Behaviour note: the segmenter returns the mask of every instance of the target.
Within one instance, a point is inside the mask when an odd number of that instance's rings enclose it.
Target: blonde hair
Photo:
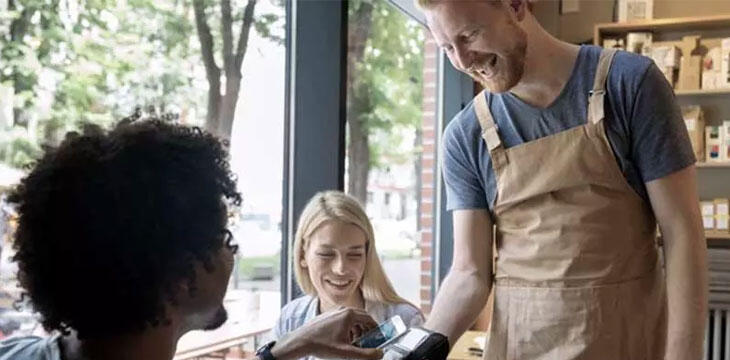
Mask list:
[[[301,214],[295,237],[294,248],[294,263],[295,277],[303,292],[312,296],[318,296],[307,270],[302,266],[301,261],[304,257],[311,235],[323,224],[328,221],[337,221],[354,225],[361,229],[366,237],[366,254],[365,269],[360,287],[364,300],[369,301],[394,304],[403,303],[411,304],[397,294],[385,273],[378,257],[375,244],[373,227],[363,208],[356,199],[339,191],[325,191],[316,194],[308,203]]]

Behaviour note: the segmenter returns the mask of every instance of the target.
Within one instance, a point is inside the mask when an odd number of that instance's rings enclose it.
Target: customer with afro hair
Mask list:
[[[47,338],[30,337],[12,338],[0,343],[0,360],[114,360],[119,359],[168,360],[173,358],[178,339],[189,330],[218,328],[227,320],[223,301],[237,248],[227,228],[228,205],[240,203],[241,199],[229,167],[226,147],[215,137],[199,129],[172,124],[156,118],[139,119],[139,114],[122,121],[108,133],[95,126],[87,126],[82,133],[70,133],[59,147],[48,150],[8,199],[18,210],[18,225],[14,241],[19,281],[32,305],[40,314],[43,327],[53,335]],[[381,356],[378,350],[356,348],[350,345],[351,338],[376,325],[370,317],[356,310],[343,309],[320,318],[269,347],[262,358],[293,359],[309,354],[321,357],[372,359]]]

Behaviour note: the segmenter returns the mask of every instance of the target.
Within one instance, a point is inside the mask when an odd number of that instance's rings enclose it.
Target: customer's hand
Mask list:
[[[344,308],[320,315],[296,330],[290,333],[280,340],[276,344],[271,350],[273,356],[278,360],[289,360],[311,355],[320,358],[357,359],[373,360],[382,358],[382,352],[378,349],[365,349],[351,345],[352,341],[364,334],[378,325],[368,314],[361,310]]]

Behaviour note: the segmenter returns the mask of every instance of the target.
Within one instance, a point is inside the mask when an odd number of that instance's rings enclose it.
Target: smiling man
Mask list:
[[[494,307],[485,358],[492,360],[515,359],[697,359],[701,356],[707,292],[706,249],[698,206],[693,152],[672,89],[652,61],[638,55],[569,44],[552,37],[538,23],[528,2],[521,0],[418,0],[434,38],[454,65],[486,88],[448,125],[443,138],[443,165],[449,209],[454,211],[454,255],[452,269],[444,281],[425,327],[446,335],[452,342],[471,326],[486,303],[489,292],[494,291]],[[664,248],[656,247],[657,222],[663,234]]]

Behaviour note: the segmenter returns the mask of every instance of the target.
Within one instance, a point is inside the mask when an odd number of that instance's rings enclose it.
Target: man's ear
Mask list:
[[[509,2],[509,6],[511,10],[515,15],[518,21],[523,21],[528,11],[528,0],[506,0]]]

